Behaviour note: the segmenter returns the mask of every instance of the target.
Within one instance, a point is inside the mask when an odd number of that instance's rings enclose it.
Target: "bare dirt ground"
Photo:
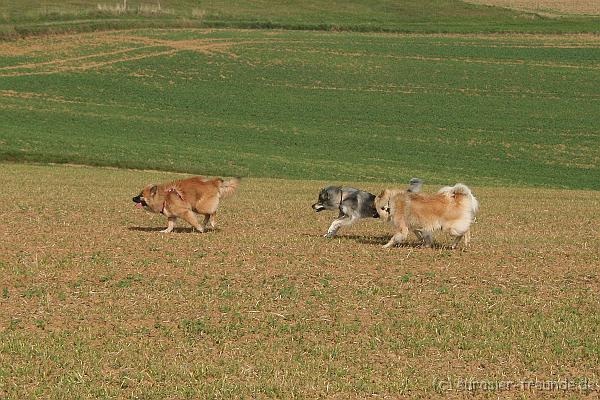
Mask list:
[[[596,0],[464,0],[469,3],[480,4],[509,8],[518,10],[538,12],[559,15],[563,14],[580,15],[600,15],[600,1]]]
[[[228,50],[232,46],[238,44],[252,44],[257,42],[251,40],[243,41],[232,39],[217,39],[213,38],[182,40],[171,40],[159,38],[154,38],[125,31],[121,32],[102,32],[60,35],[20,41],[0,43],[0,55],[7,57],[32,57],[38,59],[34,62],[19,62],[14,65],[0,66],[0,76],[16,76],[50,74],[62,72],[90,70],[130,61],[172,55],[182,51],[192,51],[202,53],[225,53],[234,58],[236,56]],[[202,30],[207,34],[212,30]]]
[[[481,203],[481,212],[473,229],[473,245],[466,251],[451,251],[443,246],[449,239],[439,236],[440,248],[422,249],[412,239],[407,246],[384,251],[381,247],[391,235],[391,228],[375,220],[361,222],[331,241],[322,237],[335,213],[315,213],[309,208],[324,182],[246,179],[235,196],[222,203],[215,230],[204,234],[193,233],[185,223],[169,236],[158,232],[166,223],[163,217],[135,209],[131,200],[145,184],[181,177],[175,174],[81,167],[2,164],[1,171],[0,283],[0,397],[15,398],[129,397],[133,398],[300,397],[362,398],[367,396],[427,398],[444,393],[449,397],[554,398],[553,389],[517,386],[521,380],[587,382],[586,390],[570,394],[593,395],[600,378],[600,287],[597,268],[600,262],[600,192],[502,188],[473,188]],[[395,184],[354,184],[374,192]],[[501,392],[491,384],[510,381],[516,384]],[[464,385],[467,380],[489,383],[491,389]]]

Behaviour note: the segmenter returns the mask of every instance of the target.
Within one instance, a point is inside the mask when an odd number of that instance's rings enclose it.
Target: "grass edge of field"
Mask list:
[[[374,186],[381,185],[381,189],[392,187],[401,187],[409,181],[404,182],[385,180],[343,179],[331,179],[311,177],[302,178],[279,176],[267,176],[257,175],[247,176],[223,173],[204,173],[192,172],[174,169],[170,170],[165,169],[141,168],[96,164],[86,164],[67,162],[49,162],[6,160],[0,158],[0,167],[12,165],[38,167],[56,167],[70,169],[88,169],[104,171],[158,174],[173,177],[167,179],[182,179],[193,176],[201,176],[231,178],[236,177],[244,180],[263,180],[287,182],[297,182],[314,183],[320,185],[363,185]],[[516,183],[512,185],[502,184],[490,184],[466,181],[456,182],[425,181],[425,185],[430,189],[457,183],[462,183],[472,188],[484,188],[488,190],[505,189],[561,191],[588,193],[600,193],[600,190],[557,186]]]
[[[600,16],[588,15],[571,15],[549,16],[533,11],[516,10],[504,7],[464,3],[475,9],[494,9],[513,12],[513,21],[504,17],[496,24],[490,24],[490,18],[485,18],[481,21],[471,18],[466,23],[458,18],[454,21],[417,20],[406,23],[355,23],[280,21],[268,18],[237,16],[226,17],[220,16],[209,16],[197,17],[185,15],[157,14],[142,14],[134,10],[119,14],[100,12],[91,10],[71,13],[41,15],[36,19],[14,20],[0,16],[0,41],[41,35],[90,32],[107,30],[186,28],[198,28],[205,29],[216,28],[239,29],[323,31],[389,33],[417,33],[432,34],[449,33],[464,34],[487,33],[557,34],[574,33],[600,33]]]

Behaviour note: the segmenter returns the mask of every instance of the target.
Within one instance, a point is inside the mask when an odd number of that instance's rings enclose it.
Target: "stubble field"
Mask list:
[[[5,185],[0,197],[3,226],[0,247],[0,324],[0,392],[3,398],[221,398],[412,397],[461,397],[471,394],[460,389],[460,379],[485,381],[564,380],[589,383],[591,391],[560,392],[570,398],[595,395],[600,376],[600,317],[598,275],[600,230],[599,192],[474,187],[482,208],[473,230],[473,245],[466,251],[418,248],[413,243],[387,251],[381,249],[392,231],[377,220],[361,222],[331,241],[322,237],[335,214],[311,212],[310,206],[323,182],[248,178],[234,197],[222,202],[215,231],[197,235],[184,225],[168,236],[157,231],[165,226],[164,218],[134,209],[131,199],[143,185],[181,177],[177,174],[82,167],[2,164],[0,176]],[[554,398],[556,391],[512,389],[505,392],[474,390],[475,397]],[[354,183],[375,193],[390,183]],[[424,191],[437,190],[431,184]]]
[[[568,0],[467,0],[468,3],[483,4],[493,6],[497,6],[520,10],[524,10],[544,13],[552,15],[562,15],[566,14],[583,15],[600,15],[600,3],[595,0],[580,0],[576,1]]]

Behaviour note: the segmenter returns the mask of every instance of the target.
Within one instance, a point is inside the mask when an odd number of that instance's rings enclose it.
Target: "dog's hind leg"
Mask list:
[[[471,236],[470,229],[464,233],[464,245],[467,246],[470,244]]]
[[[334,237],[339,229],[344,226],[349,226],[353,224],[357,219],[358,218],[345,216],[337,219],[333,221],[327,232],[324,236],[328,238],[330,238]]]
[[[423,235],[421,230],[415,230],[413,231],[418,240],[418,241],[422,243],[424,240]]]
[[[452,249],[456,249],[461,239],[464,238],[464,245],[466,248],[469,244],[471,235],[470,234],[470,230],[468,230],[462,234],[453,234],[451,235],[455,238],[451,246]]]
[[[204,232],[204,229],[199,223],[195,213],[191,210],[186,210],[180,217],[186,221],[191,225],[199,232]]]
[[[205,217],[203,223],[204,228],[206,228],[207,224],[211,226],[209,227],[212,229],[214,229],[215,225],[215,213],[211,214],[205,214]]]
[[[452,248],[453,250],[457,248],[460,241],[463,237],[463,235],[459,235],[461,236],[454,236],[454,238],[453,242],[451,246],[451,250]]]
[[[424,247],[428,248],[432,247],[433,243],[433,236],[432,232],[428,231],[421,231],[421,234],[423,242]]]
[[[174,229],[175,225],[176,217],[168,217],[168,225],[166,229],[159,231],[162,233],[169,233]]]

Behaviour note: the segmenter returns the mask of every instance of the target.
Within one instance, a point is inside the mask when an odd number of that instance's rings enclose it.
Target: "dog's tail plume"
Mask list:
[[[472,193],[472,191],[465,185],[461,183],[457,183],[455,186],[451,187],[449,186],[441,188],[437,193],[443,193],[454,197],[458,196],[462,196],[466,197],[469,203],[469,206],[473,219],[477,213],[479,209],[479,202]]]
[[[225,198],[231,196],[236,190],[239,186],[241,181],[241,177],[236,177],[232,179],[227,181],[222,181],[221,185],[219,189],[219,193],[222,198]]]

